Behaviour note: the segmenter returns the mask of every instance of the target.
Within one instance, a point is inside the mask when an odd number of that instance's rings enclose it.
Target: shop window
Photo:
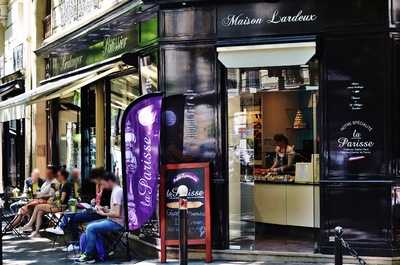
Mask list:
[[[127,75],[112,79],[111,79],[110,83],[111,87],[110,92],[111,107],[110,122],[111,131],[110,134],[110,158],[111,170],[116,176],[120,178],[122,177],[122,173],[121,142],[121,122],[123,113],[127,106],[137,98],[141,95],[140,86],[139,84],[140,82],[138,73],[133,73],[128,75]],[[150,86],[152,81],[148,81]]]
[[[60,164],[66,167],[68,171],[76,167],[81,169],[81,136],[80,119],[81,121],[80,112],[81,111],[80,104],[80,91],[74,91],[73,93],[66,97],[60,99],[59,103],[60,107],[58,115],[59,150],[59,154]]]
[[[232,61],[226,56],[220,56],[220,60],[224,63],[232,62],[236,64],[261,64],[256,58],[269,58],[271,67],[264,59],[265,66],[233,68],[226,68],[227,111],[228,125],[227,131],[229,166],[229,192],[230,236],[231,248],[237,249],[278,250],[312,252],[314,247],[314,234],[318,226],[318,205],[319,157],[318,122],[319,70],[318,61],[314,53],[308,53],[314,49],[310,44],[311,49],[292,47],[284,52],[267,47],[255,51],[259,56],[251,55],[240,62]],[[289,53],[296,53],[298,58],[306,59],[303,64],[291,65]],[[279,65],[287,61],[289,65]],[[228,56],[235,56],[234,52]]]
[[[152,92],[156,92],[158,89],[158,69],[157,67],[158,63],[158,59],[157,54],[154,53],[154,54],[141,57],[140,60],[140,77],[142,92],[143,94],[147,94]]]
[[[24,142],[25,133],[24,130],[24,120],[13,120],[6,122],[2,123],[2,132],[3,136],[2,151],[3,169],[2,167],[3,175],[3,185],[9,192],[14,188],[18,188],[22,191],[24,180],[25,163]]]
[[[386,160],[385,150],[392,150],[392,147],[386,149],[386,143],[395,144],[396,140],[386,139],[386,134],[385,124],[390,123],[388,119],[392,114],[388,115],[391,111],[387,100],[390,96],[385,68],[387,64],[386,57],[374,51],[382,51],[385,56],[387,53],[387,34],[367,34],[363,36],[357,35],[345,38],[341,36],[329,37],[324,40],[325,53],[323,58],[325,75],[327,79],[326,84],[326,96],[328,100],[325,105],[326,123],[325,121],[326,135],[329,140],[326,144],[327,157],[326,164],[327,173],[323,178],[331,180],[353,180],[358,179],[381,180],[386,172],[385,165],[389,161],[396,169],[396,157],[391,161]],[[364,67],[367,65],[374,65],[374,67]]]
[[[109,87],[106,91],[107,112],[106,117],[106,167],[116,175],[120,179],[122,179],[122,170],[121,141],[121,123],[123,114],[127,107],[140,96],[158,91],[158,52],[151,52],[138,58],[139,64],[139,69],[131,69],[124,73],[110,79],[109,83]]]

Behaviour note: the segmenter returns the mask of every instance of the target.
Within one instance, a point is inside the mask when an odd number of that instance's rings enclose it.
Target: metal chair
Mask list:
[[[129,231],[125,228],[117,232],[110,233],[111,237],[112,236],[116,235],[116,240],[111,241],[113,242],[108,252],[108,256],[110,257],[114,255],[116,250],[118,246],[122,245],[126,250],[127,257],[130,261],[130,254],[129,239],[129,235],[130,231]],[[124,238],[126,238],[125,241],[124,243]]]
[[[58,207],[51,207],[50,210],[51,211],[43,216],[47,218],[47,227],[51,227],[55,228],[60,225],[61,220],[63,219],[64,213],[65,212],[60,212]],[[57,241],[57,239],[61,237],[60,235],[54,235],[54,238],[52,244],[52,248],[55,248],[55,245]],[[66,244],[65,237],[64,239],[64,244]]]
[[[16,214],[12,212],[9,208],[9,200],[7,194],[2,194],[1,196],[0,194],[1,199],[0,208],[1,234],[1,238],[10,230],[19,238],[24,238],[23,234],[18,231],[18,229],[13,226],[12,227],[12,222]]]

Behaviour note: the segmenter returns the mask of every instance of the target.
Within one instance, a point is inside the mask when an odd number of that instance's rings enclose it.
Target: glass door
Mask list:
[[[24,120],[23,119],[19,120],[13,120],[3,123],[3,186],[10,189],[14,188],[18,188],[22,191],[24,180],[25,162],[24,144],[25,140],[24,139],[25,135],[24,130]]]
[[[235,68],[226,68],[227,111],[228,125],[227,129],[229,173],[229,185],[230,249],[240,249],[293,252],[314,252],[315,236],[318,232],[319,222],[319,147],[317,117],[317,109],[319,89],[318,84],[318,60],[313,57],[305,64],[276,66],[278,62],[272,62],[273,67]]]
[[[254,249],[255,245],[255,234],[254,203],[253,199],[254,193],[254,173],[255,165],[261,163],[260,136],[260,132],[262,128],[261,121],[261,98],[254,93],[257,85],[252,77],[255,71],[242,71],[238,69],[228,69],[228,76],[227,88],[228,96],[228,132],[229,154],[229,186],[230,194],[229,201],[230,223],[230,240],[232,249]]]

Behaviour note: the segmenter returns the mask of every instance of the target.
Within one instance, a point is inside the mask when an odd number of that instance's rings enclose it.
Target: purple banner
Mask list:
[[[138,99],[128,107],[124,114],[122,122],[123,146],[123,153],[125,161],[124,170],[124,182],[126,194],[127,212],[127,222],[129,230],[136,230],[143,226],[152,216],[157,206],[157,193],[159,170],[159,154],[160,136],[162,95],[158,94],[149,94]]]

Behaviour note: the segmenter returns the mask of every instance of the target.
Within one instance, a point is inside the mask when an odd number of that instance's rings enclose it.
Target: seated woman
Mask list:
[[[90,177],[90,181],[95,187],[95,197],[92,201],[91,204],[95,206],[94,209],[88,209],[84,211],[76,213],[65,214],[58,227],[45,229],[47,232],[59,235],[63,235],[66,228],[71,235],[73,242],[78,242],[79,236],[79,225],[82,223],[86,223],[105,218],[104,216],[100,215],[95,211],[102,206],[108,206],[110,201],[111,192],[107,190],[104,190],[100,183],[102,176],[107,172],[102,168],[96,168],[92,170]],[[68,249],[72,250],[74,246],[70,245]],[[85,186],[89,186],[88,182]],[[75,246],[76,248],[79,246]]]
[[[273,173],[280,174],[284,174],[293,173],[294,169],[295,161],[295,153],[294,146],[289,145],[289,141],[288,139],[285,135],[281,134],[276,134],[274,137],[274,141],[276,145],[275,153],[276,152],[274,163],[269,170],[268,168],[268,172]]]
[[[28,231],[33,230],[33,226],[35,223],[35,228],[33,232],[30,237],[40,237],[39,231],[42,223],[43,216],[47,213],[55,213],[60,212],[66,209],[67,205],[72,193],[72,186],[70,182],[68,182],[68,178],[69,174],[64,168],[58,172],[57,177],[60,184],[59,191],[60,195],[53,201],[50,200],[47,204],[40,204],[35,207],[32,215],[30,221],[21,229],[24,231]]]
[[[58,183],[57,182],[56,177],[57,171],[56,167],[49,165],[46,170],[46,178],[45,182],[41,185],[40,190],[36,192],[36,198],[31,201],[24,206],[20,208],[18,212],[12,221],[9,229],[15,228],[21,225],[25,218],[28,218],[33,210],[36,206],[42,204],[46,204],[50,198],[52,198],[55,194],[55,190],[51,187]]]

